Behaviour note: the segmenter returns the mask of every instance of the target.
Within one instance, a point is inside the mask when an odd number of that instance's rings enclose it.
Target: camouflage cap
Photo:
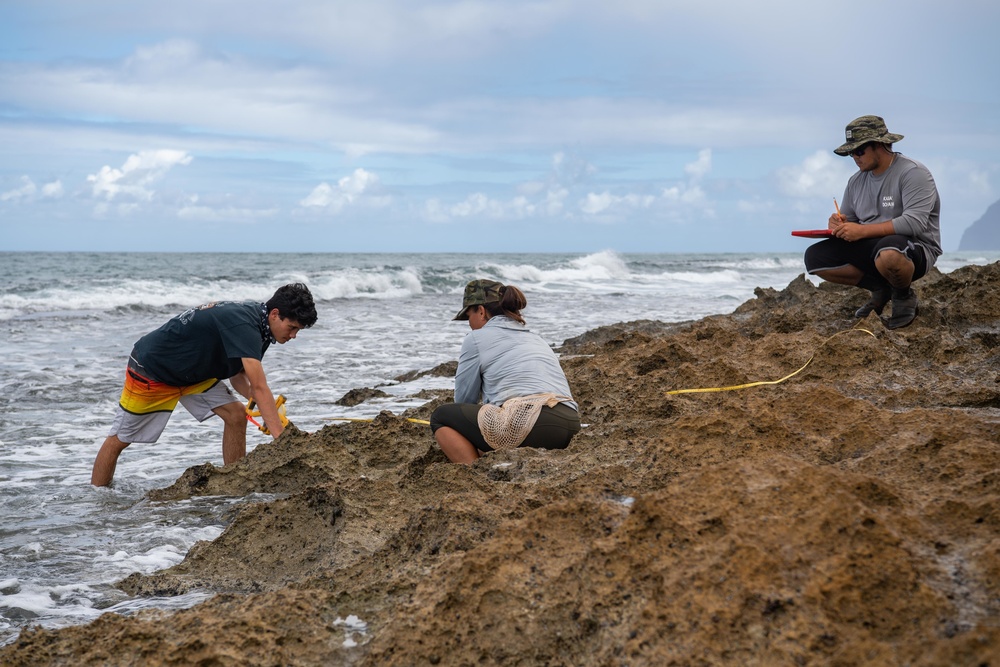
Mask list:
[[[845,127],[846,142],[833,151],[838,155],[847,156],[856,148],[866,143],[877,142],[891,144],[903,139],[903,135],[889,133],[883,118],[872,115],[865,115],[854,120]]]
[[[468,320],[467,310],[470,306],[474,306],[497,302],[501,301],[501,291],[504,286],[503,284],[495,281],[483,279],[470,281],[467,285],[464,293],[462,310],[452,320]]]

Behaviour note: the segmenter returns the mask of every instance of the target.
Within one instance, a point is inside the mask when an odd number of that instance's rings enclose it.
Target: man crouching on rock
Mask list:
[[[880,316],[887,302],[892,301],[892,313],[885,325],[892,330],[911,324],[918,312],[917,297],[910,284],[925,275],[942,252],[939,222],[940,200],[932,175],[921,163],[892,150],[893,143],[902,139],[902,135],[890,133],[881,117],[868,115],[856,119],[846,126],[846,142],[833,151],[840,156],[852,156],[859,170],[849,180],[839,209],[828,221],[831,238],[810,246],[805,252],[805,262],[808,272],[830,282],[867,288],[872,293],[869,301],[855,312],[856,317],[863,318],[874,312]]]
[[[283,426],[261,363],[264,353],[272,343],[282,344],[294,338],[301,329],[311,327],[318,320],[313,298],[305,284],[297,283],[280,287],[268,302],[216,302],[185,311],[136,342],[128,362],[124,387],[113,425],[96,458],[92,473],[92,485],[105,486],[111,484],[120,453],[133,442],[152,443],[157,441],[178,402],[200,422],[216,414],[224,420],[223,461],[228,465],[246,456],[246,410],[221,380],[228,379],[236,391],[257,403],[266,426],[274,439],[280,436]]]

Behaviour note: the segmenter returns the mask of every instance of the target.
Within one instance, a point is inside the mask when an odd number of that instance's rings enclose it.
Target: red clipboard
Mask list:
[[[817,230],[797,230],[790,232],[794,236],[812,238],[824,238],[832,236],[831,230],[827,229],[819,229]]]

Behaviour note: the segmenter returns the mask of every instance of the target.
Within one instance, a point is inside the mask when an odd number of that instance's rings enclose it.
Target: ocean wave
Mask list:
[[[162,310],[171,307],[183,307],[222,299],[235,292],[234,286],[218,283],[189,284],[175,279],[161,280],[142,280],[126,283],[96,284],[92,281],[84,281],[78,286],[45,289],[25,294],[8,294],[0,297],[0,319],[43,314],[59,314],[67,312],[85,313],[89,312]],[[253,292],[259,292],[260,286],[253,286]]]
[[[745,278],[740,272],[732,269],[727,269],[719,271],[708,271],[704,272],[688,271],[668,272],[661,274],[660,278],[665,281],[679,281],[684,283],[704,285],[733,284],[739,283]]]
[[[252,300],[267,301],[276,286],[293,282],[304,282],[309,285],[317,301],[359,298],[393,299],[410,297],[423,291],[420,275],[410,269],[386,273],[346,269],[342,271],[315,274],[287,274],[271,279],[265,288],[258,282],[176,277],[105,283],[83,279],[77,286],[51,288],[0,296],[0,320],[24,317],[60,317],[65,315],[78,317],[90,313],[110,312],[124,314],[155,312],[170,312],[195,305],[224,300]]]
[[[0,266],[0,280],[9,286],[0,297],[0,320],[50,318],[84,318],[102,314],[166,314],[196,305],[222,300],[267,300],[278,285],[302,281],[311,287],[318,304],[348,300],[404,300],[427,296],[460,294],[468,280],[485,277],[521,287],[528,293],[571,295],[576,299],[613,294],[669,294],[680,289],[708,290],[744,283],[760,286],[786,282],[805,270],[798,253],[715,255],[648,254],[623,255],[611,249],[582,255],[572,254],[398,254],[376,255],[321,254],[261,256],[251,255],[127,255],[13,257],[6,267]],[[938,266],[944,272],[987,257],[987,252],[973,255],[944,255]],[[29,274],[41,266],[40,274]]]
[[[483,263],[483,267],[488,275],[479,277],[495,278],[503,282],[518,284],[526,284],[536,288],[547,289],[556,289],[560,286],[576,289],[592,287],[599,289],[609,282],[626,283],[633,279],[634,275],[623,258],[613,251],[607,250],[571,259],[553,266],[545,267],[529,264]]]
[[[216,262],[197,267],[196,260],[180,258],[174,266],[158,265],[147,267],[145,278],[107,277],[99,271],[80,275],[75,281],[62,279],[40,287],[21,285],[17,290],[0,296],[0,319],[81,317],[108,312],[122,315],[172,312],[194,305],[221,300],[266,300],[277,285],[300,281],[308,284],[319,304],[345,300],[403,300],[422,295],[460,294],[467,281],[478,278],[493,279],[539,293],[586,295],[646,293],[694,284],[713,285],[738,282],[741,276],[737,268],[711,268],[670,257],[642,257],[633,262],[610,249],[582,256],[517,255],[457,257],[447,256],[422,257],[412,263],[379,262],[332,255],[325,262],[347,264],[331,267],[324,264],[324,257],[309,257],[295,271],[276,266],[263,280],[254,280],[241,262],[228,273],[219,272]]]
[[[404,298],[419,294],[425,290],[419,271],[412,269],[389,269],[377,268],[366,271],[355,267],[313,276],[306,281],[317,301],[331,301],[337,299],[369,298],[374,299],[393,299]]]
[[[731,268],[735,270],[762,271],[784,270],[797,268],[804,270],[803,260],[801,255],[793,256],[761,257],[744,258],[736,259],[730,261],[720,261],[716,265],[722,267]]]

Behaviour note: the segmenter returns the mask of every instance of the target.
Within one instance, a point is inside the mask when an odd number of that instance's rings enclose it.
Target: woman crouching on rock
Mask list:
[[[540,336],[528,330],[519,311],[526,306],[526,298],[518,288],[489,280],[473,280],[466,286],[461,311],[452,319],[468,321],[472,331],[463,341],[455,381],[455,403],[439,406],[431,416],[431,429],[442,450],[453,463],[474,463],[483,452],[522,446],[555,449],[565,448],[581,427],[577,404],[573,401],[565,375],[554,352]]]

